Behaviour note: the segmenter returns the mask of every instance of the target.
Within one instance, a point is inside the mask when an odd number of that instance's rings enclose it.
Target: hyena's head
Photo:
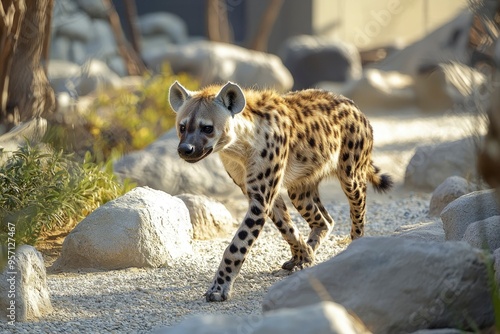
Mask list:
[[[179,156],[188,162],[194,163],[202,159],[211,153],[216,152],[230,145],[236,139],[233,127],[233,117],[245,108],[246,100],[242,89],[236,84],[229,82],[221,88],[213,86],[200,91],[189,91],[176,81],[169,89],[169,101],[172,108],[176,113],[176,127],[180,142],[178,148]]]

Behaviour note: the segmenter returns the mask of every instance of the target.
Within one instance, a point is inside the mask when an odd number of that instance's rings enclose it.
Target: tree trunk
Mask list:
[[[3,72],[0,75],[0,80],[3,84],[8,86],[6,104],[1,106],[0,123],[9,128],[21,122],[42,116],[48,117],[55,111],[55,97],[41,62],[44,49],[44,44],[48,42],[46,35],[50,33],[50,25],[51,11],[53,7],[53,0],[8,0],[2,2],[3,9],[11,10],[13,2],[15,10],[14,17],[18,17],[19,29],[17,43],[11,43],[11,52],[6,60],[11,63],[10,68],[2,68]],[[12,33],[15,28],[15,19],[0,32],[2,40],[11,38],[16,39]],[[1,53],[9,53],[4,48]],[[23,7],[25,7],[25,12],[23,18]]]
[[[113,4],[111,0],[102,0],[107,9],[108,20],[111,26],[115,39],[117,43],[118,51],[124,61],[129,75],[142,75],[146,70],[146,66],[142,61],[139,56],[134,50],[130,48],[124,36],[123,30],[120,21],[119,17]]]
[[[131,41],[132,47],[136,53],[136,54],[141,55],[141,36],[137,22],[137,12],[135,0],[125,0],[124,2],[126,15],[126,19],[130,30]]]
[[[261,51],[267,51],[269,37],[272,31],[274,25],[279,14],[281,8],[283,4],[283,0],[271,0],[268,6],[261,21],[258,29],[253,40],[250,44],[250,48],[254,50]]]
[[[4,0],[0,6],[0,123],[4,124],[3,120],[7,119],[7,112],[8,92],[10,77],[10,69],[12,64],[14,51],[16,47],[21,27],[21,22],[23,21],[25,12],[25,5],[24,1],[20,1]],[[5,128],[1,129],[0,133],[5,132]]]
[[[229,24],[227,12],[227,8],[225,0],[206,0],[206,13],[207,35],[209,40],[217,42],[231,43],[233,40],[232,33]]]

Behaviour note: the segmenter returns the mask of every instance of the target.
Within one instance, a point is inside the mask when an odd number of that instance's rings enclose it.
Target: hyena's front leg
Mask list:
[[[226,249],[223,255],[223,258],[215,275],[213,283],[205,295],[207,301],[223,301],[229,298],[232,286],[248,253],[261,231],[273,205],[283,178],[283,172],[276,167],[276,174],[272,175],[266,172],[250,173],[247,176],[248,183],[246,192],[249,199],[249,209],[242,223],[238,229],[230,244]]]
[[[223,301],[229,298],[233,283],[239,272],[244,261],[252,246],[262,229],[266,218],[261,204],[255,200],[250,200],[250,209],[247,213],[242,223],[238,229],[230,244],[226,249],[223,255],[223,258],[215,275],[213,283],[205,295],[207,301]]]

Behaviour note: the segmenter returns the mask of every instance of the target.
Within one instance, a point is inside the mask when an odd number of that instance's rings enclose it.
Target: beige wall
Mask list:
[[[398,43],[402,45],[408,44],[418,39],[455,16],[462,9],[466,7],[467,0],[312,0],[312,27],[315,34],[333,36],[338,37],[353,43],[361,49],[368,49],[380,46]]]

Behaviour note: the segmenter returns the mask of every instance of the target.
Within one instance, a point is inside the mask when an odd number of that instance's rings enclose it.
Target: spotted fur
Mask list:
[[[244,261],[269,216],[291,248],[292,257],[281,266],[288,270],[309,266],[313,263],[315,252],[333,227],[334,221],[320,201],[318,186],[321,180],[330,176],[337,176],[350,205],[351,238],[356,239],[364,234],[367,182],[371,182],[377,191],[386,192],[392,185],[391,178],[372,163],[373,131],[367,119],[350,99],[325,91],[312,89],[293,92],[282,95],[270,90],[261,91],[245,90],[230,82],[223,86],[210,86],[200,91],[192,92],[175,82],[170,89],[170,104],[177,113],[176,121],[180,142],[178,149],[180,157],[189,162],[197,162],[213,152],[218,152],[226,171],[247,197],[249,201],[249,209],[242,223],[224,254],[212,284],[206,294],[207,301],[222,301],[229,297],[232,286]],[[306,242],[292,222],[288,210],[280,193],[281,188],[287,189],[290,200],[310,226],[311,230]]]

